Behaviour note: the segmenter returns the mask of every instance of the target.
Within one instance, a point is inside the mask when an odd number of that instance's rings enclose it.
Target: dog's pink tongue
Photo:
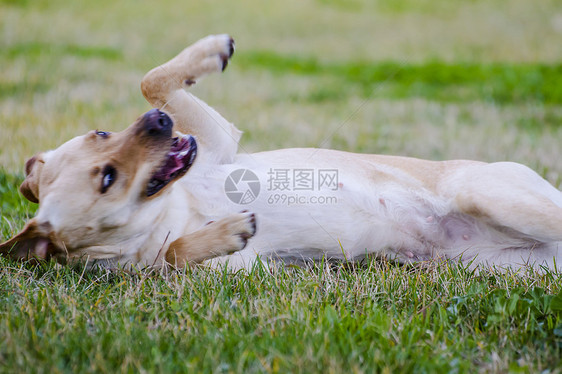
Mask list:
[[[170,154],[166,162],[166,163],[154,177],[161,180],[166,180],[170,179],[172,174],[177,171],[181,169],[183,166],[182,158],[178,157],[178,154]]]

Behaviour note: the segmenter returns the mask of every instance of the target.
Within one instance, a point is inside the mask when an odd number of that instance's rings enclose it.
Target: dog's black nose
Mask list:
[[[145,133],[150,136],[161,136],[170,137],[172,133],[173,122],[170,117],[166,114],[162,112],[157,109],[152,109],[143,116],[143,129]]]

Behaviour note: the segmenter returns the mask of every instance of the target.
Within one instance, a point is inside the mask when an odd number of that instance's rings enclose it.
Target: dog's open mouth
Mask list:
[[[158,192],[173,180],[185,174],[193,163],[195,159],[197,151],[197,145],[195,139],[189,135],[182,135],[173,139],[172,145],[162,165],[152,176],[148,183],[146,191],[146,196],[152,196]]]

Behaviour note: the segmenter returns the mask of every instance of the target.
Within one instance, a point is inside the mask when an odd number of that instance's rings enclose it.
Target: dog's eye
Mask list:
[[[105,131],[97,130],[96,129],[95,133],[103,138],[107,138],[108,137],[110,133]]]
[[[103,173],[101,191],[102,194],[106,192],[111,186],[115,181],[117,176],[117,172],[115,168],[109,165],[108,165],[104,168]]]

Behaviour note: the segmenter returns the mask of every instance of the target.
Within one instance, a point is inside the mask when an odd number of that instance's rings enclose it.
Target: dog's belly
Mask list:
[[[258,253],[271,252],[275,255],[286,258],[298,257],[318,259],[323,256],[352,259],[370,253],[399,256],[404,253],[408,256],[419,259],[431,256],[434,248],[444,246],[446,239],[438,218],[447,214],[450,210],[449,203],[439,198],[417,178],[392,165],[381,163],[373,157],[329,150],[291,149],[249,155],[239,158],[239,164],[255,172],[265,188],[262,195],[248,208],[258,214],[258,233],[249,244]],[[313,177],[317,177],[315,188],[295,191],[291,184],[287,191],[269,190],[272,172],[284,169],[290,177],[302,170],[311,171]],[[330,171],[335,173],[336,183],[320,189],[320,173]],[[301,201],[291,204],[287,201],[278,201],[274,197],[299,195]]]
[[[422,210],[398,211],[388,214],[358,209],[354,211],[339,210],[338,214],[330,217],[326,210],[313,213],[309,211],[273,212],[261,211],[258,216],[260,224],[258,233],[248,244],[249,250],[264,256],[270,256],[290,262],[297,260],[317,260],[323,258],[355,260],[369,254],[396,260],[403,263],[437,259],[451,259],[469,261],[478,256],[479,261],[488,254],[519,249],[539,249],[544,245],[514,232],[504,232],[470,216],[452,212],[443,216]],[[392,206],[392,201],[386,200],[387,206]],[[271,217],[286,217],[282,221]]]
[[[353,259],[369,254],[383,255],[404,262],[440,257],[470,259],[481,249],[515,248],[530,247],[537,244],[521,236],[503,232],[474,217],[459,213],[454,203],[454,196],[438,192],[440,180],[448,175],[447,164],[418,160],[410,161],[411,170],[395,166],[395,159],[382,156],[366,156],[326,150],[300,149],[285,150],[238,156],[235,164],[221,165],[211,171],[203,167],[204,174],[195,170],[186,177],[199,205],[199,212],[212,219],[246,209],[256,213],[258,228],[256,235],[249,242],[245,252],[252,251],[261,255],[280,257],[286,259],[302,258],[318,259],[324,257]],[[260,191],[255,198],[244,201],[233,201],[225,192],[225,182],[233,172],[240,169],[249,170],[259,179]],[[320,171],[336,172],[337,182],[327,188],[318,188],[319,183],[297,189],[291,177],[304,170],[317,179]],[[272,179],[278,173],[289,181],[280,190]],[[463,164],[472,165],[471,162],[455,161],[454,169]]]

